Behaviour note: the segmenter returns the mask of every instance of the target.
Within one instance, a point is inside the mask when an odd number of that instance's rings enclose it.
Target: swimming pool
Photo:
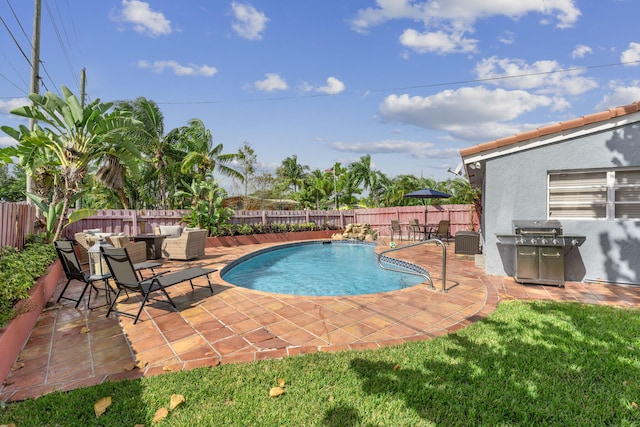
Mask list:
[[[425,277],[384,270],[377,265],[377,257],[374,251],[375,244],[359,243],[350,243],[342,241],[312,241],[278,246],[258,251],[241,258],[222,269],[221,276],[223,280],[237,286],[268,292],[298,295],[317,296],[331,296],[367,294],[397,290],[425,282]],[[410,270],[421,274],[426,272],[418,266],[384,257],[386,264],[402,270]]]

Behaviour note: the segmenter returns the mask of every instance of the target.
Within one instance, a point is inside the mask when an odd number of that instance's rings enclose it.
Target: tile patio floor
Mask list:
[[[214,295],[206,287],[192,292],[188,283],[172,287],[168,290],[178,307],[178,312],[164,302],[148,303],[136,326],[129,317],[105,316],[107,308],[86,309],[86,299],[76,310],[70,300],[56,305],[57,293],[52,297],[49,306],[41,316],[11,373],[0,388],[0,401],[13,401],[36,397],[57,390],[68,390],[126,378],[134,378],[220,364],[249,362],[322,351],[339,351],[353,349],[369,349],[440,336],[459,329],[490,314],[501,299],[545,299],[579,301],[588,303],[640,307],[640,296],[635,288],[568,282],[565,288],[537,285],[520,285],[509,278],[485,275],[470,257],[456,256],[452,242],[447,247],[446,293],[431,290],[423,285],[383,294],[342,297],[306,297],[272,294],[236,287],[223,282],[217,273],[213,274]],[[220,268],[240,256],[269,245],[261,244],[223,248],[207,248],[205,257],[189,263],[165,263],[168,269],[183,268],[187,265]],[[393,254],[430,270],[437,290],[441,287],[441,249],[433,245],[421,245]],[[119,310],[135,311],[140,303],[133,298],[119,300]],[[206,279],[197,279],[196,284],[206,284]]]

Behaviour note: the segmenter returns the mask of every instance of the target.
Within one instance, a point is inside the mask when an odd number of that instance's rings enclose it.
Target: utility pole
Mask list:
[[[39,75],[40,51],[40,38],[41,16],[41,0],[35,0],[34,7],[32,42],[31,71],[31,78],[30,93],[39,93],[40,76]],[[26,192],[31,194],[33,191],[33,181],[31,176],[27,175]],[[29,126],[30,130],[33,130],[36,124],[36,119],[29,119]],[[27,203],[32,204],[31,199],[27,198]],[[34,105],[32,101],[31,105]]]
[[[86,91],[86,68],[82,68],[81,72],[80,81],[80,95],[81,99],[80,100],[81,106],[83,109],[85,105]]]
[[[86,68],[82,68],[81,70],[80,81],[80,100],[81,108],[83,108],[83,110],[85,105],[86,89]],[[75,203],[76,210],[77,209],[81,209],[82,207],[82,202],[81,198],[78,198]]]

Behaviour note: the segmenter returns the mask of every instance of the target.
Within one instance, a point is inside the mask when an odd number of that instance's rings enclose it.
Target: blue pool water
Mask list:
[[[332,296],[368,294],[395,290],[416,285],[425,281],[424,277],[411,274],[393,272],[379,268],[377,260],[373,245],[340,243],[323,244],[316,243],[290,245],[262,252],[236,264],[225,268],[221,272],[223,280],[238,286],[262,291],[287,294],[315,296]],[[405,268],[394,265],[395,268]]]

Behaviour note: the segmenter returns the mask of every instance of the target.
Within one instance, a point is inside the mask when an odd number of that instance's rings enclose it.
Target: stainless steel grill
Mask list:
[[[569,235],[564,235],[561,223],[556,220],[513,220],[513,234],[496,235],[501,244],[515,244],[516,254],[516,273],[515,280],[521,283],[550,284],[562,287],[565,283],[564,272],[564,260],[565,248],[579,246],[586,240],[585,236]]]

